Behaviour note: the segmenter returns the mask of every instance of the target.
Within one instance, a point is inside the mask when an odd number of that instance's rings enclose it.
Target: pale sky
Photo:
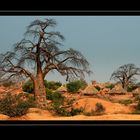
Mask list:
[[[60,31],[64,35],[66,39],[63,43],[64,44],[63,49],[73,48],[80,51],[86,57],[90,64],[90,67],[93,73],[90,77],[86,77],[86,82],[90,82],[95,79],[98,82],[106,82],[110,80],[110,77],[114,70],[115,70],[122,65],[130,63],[134,63],[138,67],[140,67],[140,16],[0,16],[0,52],[3,53],[13,48],[13,44],[20,41],[23,37],[24,32],[26,31],[26,27],[34,20],[38,19],[53,18],[57,21],[58,25],[56,26],[55,30]],[[49,73],[46,80],[55,80],[65,82],[65,79],[57,73]],[[137,77],[139,80],[140,82],[140,78]]]

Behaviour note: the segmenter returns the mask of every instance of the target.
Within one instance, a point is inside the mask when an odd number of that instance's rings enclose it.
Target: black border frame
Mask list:
[[[49,16],[47,15],[52,16],[140,16],[140,10],[78,10],[80,11],[76,10],[0,10],[0,16]],[[51,121],[47,120],[45,121],[39,120],[41,121],[29,121],[9,120],[0,120],[0,126],[140,126],[140,121],[136,120],[127,121],[123,120],[101,120],[96,121],[94,120],[80,120],[73,121],[75,120],[65,121],[60,121],[62,120],[55,121],[57,120]]]

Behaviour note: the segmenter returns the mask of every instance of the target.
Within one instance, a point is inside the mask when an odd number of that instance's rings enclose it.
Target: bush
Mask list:
[[[103,113],[105,110],[104,106],[100,103],[96,103],[96,104],[95,112],[98,113]]]
[[[91,112],[84,112],[84,115],[88,116],[101,115],[105,112],[105,110],[104,106],[100,103],[96,103],[96,105],[95,110],[91,110]]]
[[[132,100],[128,99],[126,100],[120,100],[119,103],[122,104],[127,105],[132,103]]]
[[[60,102],[54,102],[53,107],[52,105],[51,111],[52,109],[54,113],[55,111],[55,114],[62,116],[72,116],[81,114],[83,112],[83,108],[77,109],[73,109],[73,108],[69,111],[64,108],[63,108],[60,106],[64,103]]]
[[[33,107],[34,107],[34,101],[32,97],[27,97],[27,96],[23,94],[15,95],[11,95],[11,93],[8,93],[4,98],[0,100],[0,113],[7,115],[11,117],[21,116],[27,113],[28,108]]]
[[[60,82],[56,82],[52,81],[48,82],[49,81],[44,80],[44,84],[47,89],[55,90],[61,86],[62,84]],[[24,92],[33,93],[34,89],[33,81],[29,80],[22,86],[22,88]]]
[[[140,100],[139,100],[136,107],[136,110],[140,111]]]
[[[92,116],[96,115],[95,111],[93,110],[90,111],[92,112],[84,112],[84,115],[87,116]]]
[[[70,115],[73,116],[78,115],[82,113],[83,113],[84,109],[83,111],[83,108],[78,109],[74,109],[72,108],[71,112],[70,110]]]
[[[64,97],[65,98],[62,94],[58,92],[54,92],[52,95],[52,100],[55,101],[64,101]]]
[[[5,87],[9,87],[15,85],[15,83],[11,81],[6,81],[1,84]]]
[[[59,100],[64,100],[64,97],[61,93],[57,92],[53,92],[52,90],[48,89],[46,89],[46,96],[48,100],[58,101]]]
[[[136,86],[130,86],[127,88],[127,92],[131,92],[137,88]]]
[[[34,89],[33,82],[30,80],[26,82],[22,87],[22,88],[24,92],[33,93]]]
[[[84,89],[87,84],[85,84],[87,83],[82,80],[79,80],[71,82],[66,85],[68,92],[78,92],[80,88],[81,89]]]
[[[115,85],[113,84],[111,84],[107,86],[105,87],[108,88],[111,90],[113,89]]]
[[[59,88],[62,84],[61,82],[50,81],[46,81],[45,79],[44,83],[46,88],[53,90],[55,90]]]
[[[47,88],[46,89],[46,98],[49,100],[53,100],[52,95],[53,94],[52,90],[51,90]]]
[[[140,100],[139,100],[135,108],[135,112],[134,110],[131,114],[140,114]]]
[[[98,86],[95,86],[95,88],[99,91],[102,89]]]

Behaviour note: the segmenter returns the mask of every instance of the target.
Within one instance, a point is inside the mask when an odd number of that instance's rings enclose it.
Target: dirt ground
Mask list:
[[[92,121],[97,120],[140,120],[140,115],[138,114],[132,114],[132,113],[134,110],[134,106],[133,104],[127,105],[128,106],[118,103],[114,103],[110,101],[100,98],[89,96],[83,96],[76,94],[74,95],[66,93],[66,95],[65,96],[69,98],[75,98],[76,100],[72,106],[74,108],[78,108],[83,107],[87,113],[95,109],[96,103],[100,103],[105,107],[105,111],[103,115],[93,116],[78,115],[69,117],[56,116],[48,111],[35,108],[30,108],[27,114],[20,117],[11,118],[5,115],[1,114],[0,115],[0,120],[40,120],[94,120]],[[133,99],[132,94],[129,94],[125,95],[119,95],[113,96],[110,98],[114,100],[118,100]],[[22,91],[21,89],[15,89],[14,92],[19,93],[23,92]],[[4,90],[4,88],[1,88],[0,90],[1,94]]]
[[[91,116],[79,115],[68,117],[56,116],[48,111],[47,110],[43,110],[35,108],[30,108],[27,114],[21,117],[9,118],[4,119],[5,116],[1,118],[1,116],[0,115],[0,119],[5,120],[94,120],[92,121],[97,120],[140,120],[140,115],[132,114],[130,113],[133,111],[133,107],[130,105],[126,106],[118,103],[112,103],[108,101],[102,100],[104,99],[90,98],[83,98],[85,99],[80,99],[72,105],[76,108],[83,106],[84,106],[86,111],[90,111],[91,109],[95,108],[95,104],[98,103],[102,103],[105,108],[106,108],[105,113],[106,114],[95,116]]]

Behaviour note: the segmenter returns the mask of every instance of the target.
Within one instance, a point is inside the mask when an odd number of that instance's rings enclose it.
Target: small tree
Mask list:
[[[44,21],[38,20],[33,21],[27,28],[27,30],[25,33],[25,38],[16,44],[15,45],[14,50],[13,52],[9,52],[0,55],[0,71],[4,72],[3,78],[12,78],[15,76],[22,77],[20,76],[28,77],[33,81],[34,89],[35,99],[39,107],[47,106],[46,105],[46,91],[44,83],[44,79],[47,74],[51,71],[55,70],[59,72],[61,75],[66,76],[66,80],[74,79],[77,77],[84,77],[85,73],[90,74],[91,71],[89,69],[89,64],[85,57],[78,51],[73,49],[65,50],[61,50],[60,51],[59,46],[63,45],[61,43],[64,39],[63,35],[59,32],[49,30],[51,26],[52,27],[56,26],[56,21],[52,19],[45,19]]]
[[[122,85],[123,88],[127,90],[127,89],[129,85],[130,84],[134,83],[136,79],[134,76],[136,75],[140,75],[140,68],[138,68],[133,64],[128,64],[121,66],[114,72],[113,73],[111,76],[111,80],[112,79],[119,81]]]

